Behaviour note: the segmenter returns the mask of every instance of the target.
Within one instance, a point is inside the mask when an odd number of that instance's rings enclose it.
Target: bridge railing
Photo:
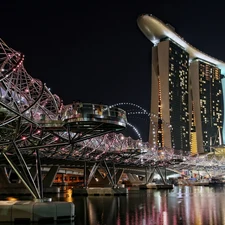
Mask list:
[[[57,125],[69,120],[76,121],[86,121],[94,119],[105,119],[109,121],[111,120],[114,121],[120,122],[120,121],[126,125],[127,121],[126,112],[122,109],[115,107],[110,109],[108,105],[95,104],[89,103],[80,103],[78,104],[71,104],[63,106],[62,110],[58,112],[58,114],[52,117],[48,116],[45,111],[35,111],[37,112],[31,114],[32,110],[27,111],[24,116],[26,116],[37,123],[51,123]]]
[[[126,112],[122,109],[116,107],[112,108],[108,108],[110,107],[107,105],[98,104],[86,103],[77,102],[77,103],[66,105],[62,111],[61,115],[58,116],[61,117],[62,120],[71,119],[80,119],[89,118],[92,116],[96,116],[100,118],[108,117],[110,120],[110,116],[112,118],[117,118],[125,120],[126,123],[127,121]]]

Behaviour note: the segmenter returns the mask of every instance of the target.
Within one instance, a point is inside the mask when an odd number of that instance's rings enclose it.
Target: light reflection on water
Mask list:
[[[76,208],[76,214],[75,223],[69,223],[64,225],[140,225],[221,225],[225,224],[225,191],[224,187],[192,187],[189,186],[185,187],[176,187],[172,190],[140,190],[139,192],[131,193],[127,196],[114,197],[110,196],[91,196],[87,197],[77,196],[72,197],[65,194],[64,196],[53,197],[53,200],[60,200],[73,201]]]
[[[140,190],[139,193],[131,193],[127,196],[114,197],[110,196],[96,196],[82,197],[76,196],[72,197],[58,198],[58,200],[65,200],[74,201],[76,208],[76,217],[75,224],[78,225],[153,225],[221,225],[225,224],[225,200],[225,189],[222,187],[203,187],[199,186],[193,187],[188,186],[184,187],[176,187],[172,190]]]

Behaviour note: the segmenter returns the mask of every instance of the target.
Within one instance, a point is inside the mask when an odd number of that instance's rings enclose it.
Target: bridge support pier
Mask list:
[[[116,184],[114,178],[113,180],[113,176],[112,176],[107,164],[105,160],[103,161],[107,172],[107,176],[110,182],[113,187],[116,187]],[[114,175],[115,177],[115,165],[113,165],[113,169]]]
[[[36,166],[29,169],[25,160],[19,149],[19,148],[13,140],[11,145],[8,145],[14,150],[19,161],[19,165],[13,162],[12,158],[4,152],[2,152],[2,156],[4,157],[18,177],[19,179],[24,185],[34,198],[35,199],[43,200],[44,199],[43,194],[43,184],[41,168],[41,163],[39,155],[39,151],[40,150],[36,149]],[[52,183],[58,169],[54,167],[50,169],[49,173],[45,178],[45,185],[50,186],[51,186]],[[13,184],[15,188],[15,185],[19,186],[19,183],[15,184]],[[10,183],[8,177],[8,187]],[[37,182],[37,184],[36,185],[35,178]],[[5,184],[6,186],[6,182],[4,182]],[[22,185],[21,188],[23,188]]]
[[[31,176],[30,172],[26,165],[24,158],[23,159],[22,155],[17,148],[15,144],[14,144],[16,151],[18,157],[22,168],[22,171],[20,170],[19,169],[7,155],[3,152],[2,154],[10,165],[14,171],[26,187],[34,198],[36,199],[40,199],[41,198],[40,194],[32,177]]]
[[[168,184],[166,182],[166,168],[165,171],[165,179],[160,169],[158,168],[160,167],[156,167],[156,170],[160,176],[162,180],[164,185]]]
[[[124,171],[124,169],[118,169],[116,170],[115,166],[114,169],[114,175],[113,176],[115,185],[118,186],[118,183],[120,179],[121,178]]]
[[[43,186],[44,188],[48,188],[51,187],[54,181],[55,177],[56,176],[59,169],[59,166],[52,166],[46,175],[43,181]]]
[[[84,162],[84,188],[93,187],[111,187],[116,188],[118,187],[118,183],[122,175],[124,170],[122,169],[117,170],[114,164],[113,167],[110,168],[105,160],[99,162],[96,162],[90,170],[87,169],[87,164],[88,163]],[[99,170],[101,169],[102,171]]]
[[[148,177],[147,167],[145,172],[146,174],[146,181],[145,185],[141,185],[140,188],[143,189],[149,188],[152,189],[152,188],[159,189],[163,189],[161,188],[166,189],[164,188],[169,189],[173,188],[173,185],[172,184],[168,184],[166,181],[167,173],[166,167],[164,167],[165,171],[164,172],[164,176],[161,170],[160,171],[160,167],[157,166],[153,168],[152,169],[149,176]],[[153,182],[153,179],[156,172],[157,172],[160,177],[162,181],[162,184],[158,184]]]
[[[143,183],[136,174],[128,173],[127,174],[128,178],[131,185],[134,186],[138,186],[142,184]]]

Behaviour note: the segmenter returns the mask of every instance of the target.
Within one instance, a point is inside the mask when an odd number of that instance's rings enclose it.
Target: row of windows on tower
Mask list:
[[[172,124],[171,135],[171,140],[173,148],[179,148],[188,149],[190,144],[189,121],[189,100],[195,98],[195,96],[189,97],[192,91],[189,87],[189,54],[184,49],[174,42],[170,41],[169,44],[169,72],[168,76],[169,82],[169,99],[170,123]],[[201,114],[199,115],[201,120],[204,144],[209,143],[209,137],[213,135],[218,126],[221,126],[223,114],[222,111],[222,106],[223,102],[219,100],[222,98],[221,85],[221,80],[220,69],[209,63],[198,60],[199,90],[199,96],[200,104],[195,102],[195,107],[200,109]],[[195,120],[196,112],[193,108],[191,124],[191,131],[196,131],[196,125]],[[161,128],[160,133],[160,142],[163,143],[163,134]],[[212,114],[215,114],[215,120],[211,120]],[[211,133],[204,133],[204,131],[209,131],[212,130]],[[159,107],[160,115],[162,107]],[[197,60],[192,62],[196,63]]]

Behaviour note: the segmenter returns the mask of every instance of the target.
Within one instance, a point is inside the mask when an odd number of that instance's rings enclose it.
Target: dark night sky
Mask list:
[[[5,0],[6,3],[1,2],[0,10],[1,20],[0,37],[11,47],[25,54],[25,66],[28,72],[35,78],[41,79],[51,88],[52,92],[60,96],[66,104],[75,99],[87,102],[111,104],[121,102],[133,102],[149,110],[150,101],[151,51],[152,44],[148,41],[138,28],[136,21],[137,17],[144,13],[152,14],[167,23],[171,24],[184,39],[199,49],[215,57],[225,61],[225,21],[223,17],[225,13],[225,6],[217,4],[207,4],[203,2],[191,1],[187,3],[169,4],[164,1],[128,1],[124,3],[117,4],[113,1],[78,1],[18,1],[14,3]]]

